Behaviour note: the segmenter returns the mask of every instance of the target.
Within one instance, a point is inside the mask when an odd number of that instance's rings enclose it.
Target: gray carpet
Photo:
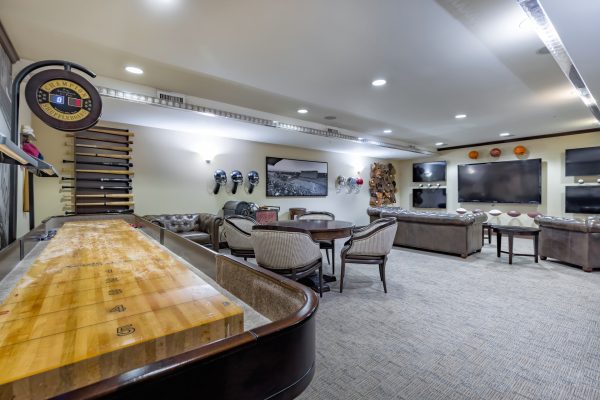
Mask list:
[[[348,265],[344,293],[339,294],[337,284],[332,285],[332,291],[324,294],[317,316],[317,369],[313,382],[299,398],[309,399],[600,399],[600,272],[586,273],[579,269],[548,261],[535,264],[532,257],[515,257],[513,265],[508,265],[507,254],[498,262],[495,245],[486,245],[482,252],[464,260],[458,257],[398,248],[392,251],[387,269],[388,295],[384,294],[376,266]],[[521,239],[515,244],[517,251],[527,253],[532,251],[532,241]]]

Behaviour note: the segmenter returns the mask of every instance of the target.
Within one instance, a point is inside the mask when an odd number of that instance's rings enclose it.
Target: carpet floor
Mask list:
[[[387,266],[388,294],[384,294],[376,266],[350,264],[347,268],[344,291],[340,295],[337,283],[331,284],[332,291],[324,294],[317,315],[317,362],[315,378],[299,399],[600,399],[600,272],[586,273],[580,269],[549,261],[534,262],[532,257],[515,257],[512,265],[508,265],[508,255],[497,258],[495,244],[486,244],[482,251],[466,258],[401,248],[392,249]],[[532,240],[516,239],[516,252],[532,253]]]

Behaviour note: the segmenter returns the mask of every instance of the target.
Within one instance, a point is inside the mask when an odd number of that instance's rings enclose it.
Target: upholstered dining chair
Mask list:
[[[240,215],[233,215],[226,218],[223,225],[223,233],[226,239],[229,248],[232,255],[238,257],[242,257],[245,261],[249,258],[255,258],[255,256],[251,238],[252,227],[257,224],[257,221],[249,217]]]
[[[383,283],[384,291],[387,294],[387,289],[385,275],[385,268],[387,260],[387,256],[392,248],[397,226],[397,221],[395,217],[388,217],[373,221],[370,225],[363,227],[354,229],[352,236],[345,244],[341,251],[341,264],[340,293],[342,293],[343,288],[346,264],[352,263],[359,264],[379,264],[379,269],[380,278]]]
[[[323,240],[318,242],[320,246],[320,248],[325,250],[326,255],[328,264],[332,265],[332,274],[335,274],[335,240]],[[335,220],[334,214],[329,212],[323,211],[308,211],[303,214],[298,216],[298,220]],[[331,262],[330,260],[329,251],[331,251]]]
[[[322,256],[319,244],[313,240],[309,232],[303,229],[291,227],[281,227],[262,225],[255,225],[252,229],[251,239],[257,264],[262,267],[297,281],[318,271],[319,287],[319,294],[322,298]]]

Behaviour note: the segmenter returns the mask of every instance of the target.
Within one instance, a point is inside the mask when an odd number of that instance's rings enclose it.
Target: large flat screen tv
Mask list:
[[[420,208],[446,208],[446,188],[437,188],[435,189],[413,189],[413,207]]]
[[[328,192],[328,166],[327,162],[310,161],[273,157],[266,157],[267,170],[266,179],[266,197],[327,196]]]
[[[435,162],[417,163],[413,163],[413,182],[427,182],[446,181],[446,161],[437,161]]]
[[[568,213],[599,214],[600,214],[600,186],[566,186],[566,194],[565,211]]]
[[[459,202],[513,203],[524,203],[537,204],[541,203],[541,159],[533,159],[529,160],[522,160],[458,165],[458,180]]]
[[[565,176],[577,176],[600,175],[600,147],[587,147],[589,148],[567,149],[565,153]]]

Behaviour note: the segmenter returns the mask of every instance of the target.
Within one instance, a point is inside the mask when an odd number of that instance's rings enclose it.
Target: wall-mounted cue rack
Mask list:
[[[117,213],[132,213],[134,209],[134,201],[132,191],[133,176],[134,174],[131,153],[133,149],[133,133],[125,129],[120,129],[104,127],[95,127],[85,130],[67,134],[67,138],[73,141],[65,144],[72,150],[63,161],[63,173],[68,174],[62,178],[63,201],[65,205],[65,214]]]

